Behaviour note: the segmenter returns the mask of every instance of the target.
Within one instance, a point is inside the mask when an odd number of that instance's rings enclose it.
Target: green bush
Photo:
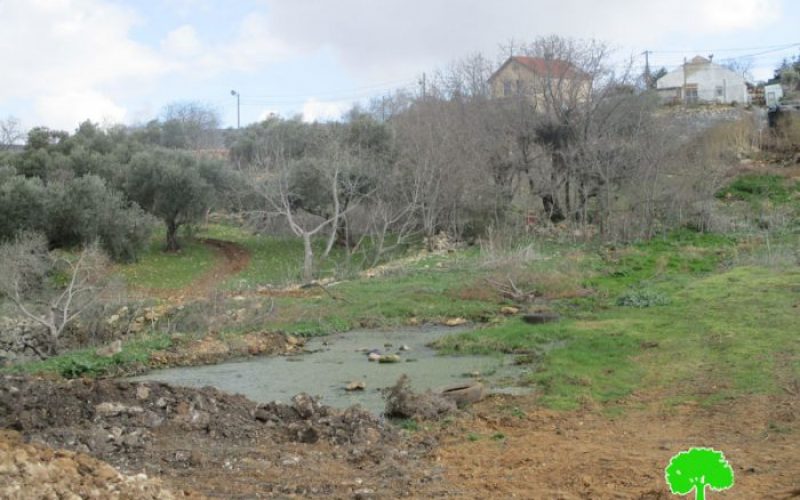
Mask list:
[[[794,192],[800,192],[800,183],[795,182],[794,186],[790,185],[784,177],[777,175],[771,175],[751,174],[739,177],[725,188],[716,193],[716,197],[722,199],[733,199],[752,202],[756,201],[765,200],[780,204],[789,202],[792,198]]]
[[[45,233],[52,248],[68,248],[98,240],[106,253],[114,260],[126,262],[135,260],[151,233],[152,219],[134,203],[129,203],[122,194],[109,188],[101,178],[93,175],[75,178],[67,181],[45,184],[40,178],[28,178],[17,175],[9,178],[0,185],[0,241],[9,240],[22,231],[35,231]]]
[[[44,183],[38,178],[27,178],[23,176],[15,175],[6,179],[0,186],[0,241],[7,241],[11,239],[19,232],[25,230],[44,232],[47,226],[47,218],[46,207],[48,195]]]
[[[664,294],[648,289],[634,289],[620,296],[616,302],[618,306],[642,308],[663,305],[668,305],[670,302],[669,298]]]
[[[135,260],[150,237],[153,222],[138,205],[126,201],[122,194],[109,188],[101,178],[93,175],[73,179],[63,184],[52,184],[48,186],[48,236],[52,245],[58,247],[66,247],[98,240],[105,251],[114,261],[129,262]]]

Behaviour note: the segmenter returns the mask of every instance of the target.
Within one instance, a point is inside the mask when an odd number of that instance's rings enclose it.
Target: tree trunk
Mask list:
[[[174,221],[166,221],[166,251],[170,252],[174,252],[179,251],[180,247],[178,242],[177,233],[179,225]]]
[[[311,244],[311,234],[307,232],[302,234],[304,246],[304,254],[303,277],[304,282],[307,283],[311,282],[313,278],[313,250]]]
[[[560,206],[558,199],[551,194],[546,194],[541,196],[543,204],[544,209],[549,218],[551,222],[555,224],[560,222],[564,220],[565,218],[563,211]]]

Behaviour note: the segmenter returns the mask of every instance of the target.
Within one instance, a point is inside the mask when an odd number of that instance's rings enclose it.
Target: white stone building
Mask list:
[[[669,102],[704,103],[732,103],[745,104],[749,103],[749,96],[745,79],[739,74],[700,56],[697,56],[657,80],[656,87],[663,100]]]

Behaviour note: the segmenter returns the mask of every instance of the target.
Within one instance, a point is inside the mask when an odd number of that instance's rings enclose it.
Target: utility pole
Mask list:
[[[649,54],[652,52],[649,50],[645,50],[643,53],[646,62],[644,75],[645,79],[645,84],[648,89],[652,87],[651,77],[651,73],[649,63]]]
[[[422,77],[420,81],[422,92],[422,96],[423,100],[425,100],[427,95],[426,88],[426,74],[427,73],[423,72]]]
[[[688,103],[687,88],[687,59],[688,58],[684,57],[683,68],[682,66],[683,80],[683,90],[682,88],[683,98],[684,104]]]
[[[241,128],[240,127],[240,93],[235,90],[231,90],[231,94],[232,96],[236,96],[237,102],[237,129]]]
[[[384,123],[385,121],[385,106],[386,96],[381,96],[381,122]]]

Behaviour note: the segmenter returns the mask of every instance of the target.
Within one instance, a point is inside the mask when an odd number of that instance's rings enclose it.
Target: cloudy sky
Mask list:
[[[642,50],[652,50],[651,65],[673,67],[687,56],[715,54],[715,60],[737,58],[749,60],[755,77],[764,80],[783,57],[800,54],[800,3],[795,0],[673,0],[666,2],[631,0],[101,0],[0,0],[0,119],[13,114],[27,127],[41,125],[70,130],[87,118],[100,123],[142,123],[156,116],[166,103],[194,99],[218,108],[225,125],[236,124],[236,99],[229,94],[235,88],[242,97],[242,124],[259,120],[271,112],[289,116],[300,113],[308,120],[330,118],[355,101],[375,97],[399,87],[414,88],[423,72],[429,72],[454,59],[479,51],[495,59],[500,43],[551,34],[604,40],[613,45],[618,62],[634,56],[643,65]]]

